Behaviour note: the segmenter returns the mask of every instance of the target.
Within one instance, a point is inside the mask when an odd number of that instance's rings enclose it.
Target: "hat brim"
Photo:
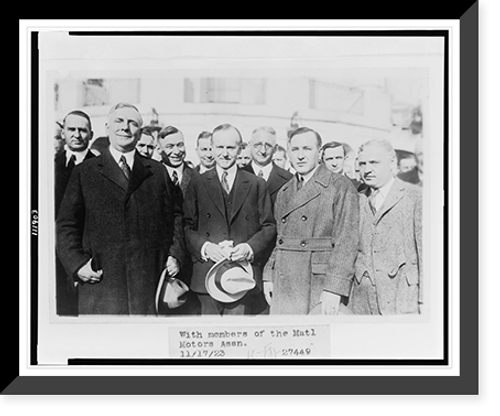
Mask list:
[[[252,266],[248,261],[234,262],[228,259],[223,259],[212,266],[206,276],[205,285],[207,292],[213,299],[223,303],[229,303],[237,301],[244,297],[249,290],[245,290],[234,294],[228,293],[223,291],[216,281],[216,277],[222,267],[228,264],[233,263],[240,267],[248,273],[253,280],[253,270]]]
[[[175,282],[171,282],[168,277],[166,267],[161,274],[155,298],[156,311],[158,312],[161,305],[169,309],[175,309],[185,304],[187,300],[187,292],[189,291],[189,287],[183,282],[175,278]]]

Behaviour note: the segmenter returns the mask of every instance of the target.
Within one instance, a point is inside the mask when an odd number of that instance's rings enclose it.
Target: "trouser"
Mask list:
[[[201,315],[246,315],[267,314],[269,309],[262,292],[259,292],[254,294],[246,294],[244,297],[237,301],[229,303],[225,303],[217,301],[207,294],[197,293],[197,295],[201,305]]]

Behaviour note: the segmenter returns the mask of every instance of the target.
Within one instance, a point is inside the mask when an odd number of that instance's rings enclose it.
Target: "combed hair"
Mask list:
[[[288,144],[290,144],[293,137],[297,135],[304,134],[310,132],[312,132],[315,136],[317,140],[318,149],[321,149],[322,145],[322,139],[319,133],[312,129],[308,127],[298,127],[298,128],[292,131],[289,136],[288,140]]]
[[[204,130],[205,131],[201,131],[198,136],[196,141],[197,149],[199,146],[199,140],[202,139],[211,139],[212,135],[212,133]]]
[[[375,147],[380,147],[384,149],[390,154],[391,158],[396,157],[397,157],[396,153],[392,145],[388,140],[384,139],[371,139],[359,146],[358,154],[362,152],[366,147],[377,146]]]
[[[108,117],[110,115],[117,110],[121,108],[130,108],[135,110],[139,115],[140,123],[141,128],[143,124],[143,119],[137,107],[129,103],[123,102],[119,102],[121,103],[118,103],[112,107],[111,108],[108,113]]]
[[[338,147],[342,147],[344,151],[344,156],[346,156],[346,152],[343,143],[336,141],[332,141],[323,145],[321,149],[324,155],[325,150],[330,149],[336,148]]]
[[[236,131],[239,137],[239,141],[238,144],[239,144],[244,141],[243,140],[242,136],[239,130],[231,124],[225,123],[226,124],[217,125],[212,132],[212,139],[213,141],[213,136],[216,132],[228,130],[232,130],[231,129]]]
[[[164,138],[168,136],[176,133],[180,133],[182,134],[179,129],[174,126],[166,126],[159,132],[158,137],[159,138]]]
[[[71,111],[64,117],[63,122],[63,127],[65,123],[68,116],[72,115],[76,115],[86,119],[89,125],[89,128],[91,132],[92,130],[92,124],[90,116],[86,113],[80,110],[75,110]]]
[[[274,136],[277,134],[274,128],[266,126],[263,126],[256,128],[252,131],[252,135],[256,134],[257,132],[262,131],[266,132]]]
[[[276,152],[279,152],[280,151],[285,153],[285,157],[286,156],[286,152],[287,152],[285,148],[283,146],[279,145],[278,145],[276,149]]]

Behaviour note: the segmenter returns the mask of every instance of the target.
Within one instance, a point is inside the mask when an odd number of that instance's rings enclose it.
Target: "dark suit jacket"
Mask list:
[[[276,199],[277,193],[280,188],[293,177],[293,174],[286,170],[279,167],[273,161],[272,165],[273,167],[267,181],[267,186],[271,199],[273,206],[274,206]],[[258,174],[253,169],[251,163],[242,168],[243,169],[254,174]]]
[[[169,255],[182,260],[184,248],[181,210],[175,197],[173,187],[166,170],[159,162],[142,157],[136,151],[130,182],[126,179],[108,149],[100,156],[81,164],[74,169],[61,205],[56,224],[57,250],[68,275],[75,279],[77,271],[92,257],[94,270],[103,269],[102,281],[97,284],[85,284],[79,281],[79,314],[155,314],[155,293],[161,272]]]
[[[55,184],[55,214],[57,218],[57,216],[62,199],[70,177],[73,169],[66,166],[66,152],[62,151],[56,155],[55,160],[55,178],[54,176]],[[88,151],[83,161],[89,160],[96,157],[91,151]]]
[[[201,249],[204,243],[208,241],[217,244],[225,240],[232,240],[235,246],[241,243],[248,243],[254,252],[255,258],[253,262],[254,276],[257,283],[256,293],[261,290],[261,280],[262,276],[261,257],[271,241],[276,238],[276,226],[272,211],[271,200],[264,180],[242,170],[238,170],[235,178],[232,216],[228,219],[226,215],[221,185],[216,170],[213,169],[191,179],[183,206],[184,215],[186,244],[193,261],[193,274],[190,288],[197,293],[206,293],[205,282],[205,277],[207,273],[214,264],[212,261],[204,261],[201,257]]]

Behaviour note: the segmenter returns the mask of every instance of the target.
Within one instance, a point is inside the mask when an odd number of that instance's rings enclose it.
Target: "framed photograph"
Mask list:
[[[468,162],[477,155],[478,5],[474,4],[449,18],[404,20],[137,21],[21,21],[21,169],[19,327],[19,364],[2,393],[12,394],[477,394],[477,198],[459,193],[462,186],[477,187],[477,169],[465,177],[461,173],[461,145],[466,137]],[[467,262],[459,254],[468,251]]]

